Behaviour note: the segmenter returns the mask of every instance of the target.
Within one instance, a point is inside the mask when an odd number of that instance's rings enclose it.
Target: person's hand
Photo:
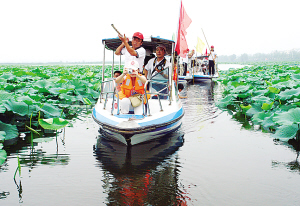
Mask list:
[[[127,42],[128,44],[129,40],[125,35],[124,33],[124,36],[120,35],[118,35],[119,39],[124,43],[125,42]]]
[[[128,68],[124,68],[124,71],[123,72],[125,75],[128,74]]]

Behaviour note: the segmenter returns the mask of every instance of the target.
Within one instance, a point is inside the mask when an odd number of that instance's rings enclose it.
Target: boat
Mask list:
[[[104,69],[102,71],[102,78],[100,95],[96,104],[93,109],[92,114],[94,120],[99,124],[101,134],[128,146],[134,145],[149,141],[158,138],[175,131],[181,126],[181,120],[184,114],[182,104],[179,98],[177,86],[173,80],[172,75],[172,68],[165,68],[162,72],[168,78],[162,78],[161,74],[156,75],[146,82],[144,88],[146,96],[151,98],[146,98],[146,103],[143,109],[143,115],[135,115],[133,111],[131,111],[127,114],[121,114],[119,106],[119,98],[117,90],[117,86],[113,78],[105,78],[104,73]],[[172,57],[174,53],[174,41],[157,37],[150,36],[149,38],[144,38],[143,45],[146,51],[150,51],[150,55],[154,52],[157,44],[164,44],[166,47],[166,53]],[[102,42],[104,46],[103,63],[103,67],[101,68],[105,68],[105,50],[115,51],[121,43],[120,38],[112,38],[108,39],[103,39]],[[112,70],[111,77],[114,75]]]
[[[184,81],[191,82],[189,81],[199,82],[210,79],[211,80],[219,77],[218,69],[218,65],[216,61],[215,68],[216,70],[215,75],[210,75],[208,72],[208,63],[209,65],[208,59],[207,61],[208,56],[202,55],[201,56],[197,56],[192,58],[191,62],[188,64],[187,71],[186,75],[178,75],[179,81]]]

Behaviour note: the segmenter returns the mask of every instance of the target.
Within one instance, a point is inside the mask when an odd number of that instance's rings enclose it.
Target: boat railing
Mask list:
[[[169,99],[169,103],[171,106],[171,103],[170,90],[168,86],[168,82],[166,81],[161,81],[155,80],[149,79],[151,80],[147,80],[144,87],[145,95],[147,97],[148,97],[148,95],[157,97],[160,108],[160,111],[163,111],[163,108],[161,102],[161,97],[165,97]],[[150,107],[148,99],[149,98],[144,98],[146,99],[147,115],[150,116],[151,116]],[[164,86],[165,84],[165,87],[163,87],[157,91],[153,91],[153,87],[151,86],[154,84],[156,84]],[[147,89],[147,88],[149,88],[149,92]],[[149,84],[149,87],[148,86]]]
[[[169,101],[169,105],[171,105],[170,89],[169,89],[167,80],[156,80],[150,79],[152,80],[147,80],[144,86],[144,90],[145,92],[142,98],[146,100],[146,110],[143,106],[143,116],[147,115],[151,116],[150,108],[148,98],[145,98],[149,96],[157,98],[160,109],[160,111],[163,111],[163,107],[161,101],[161,99],[168,99]],[[103,109],[106,109],[107,101],[108,103],[108,98],[112,98],[111,113],[112,116],[113,114],[115,109],[118,109],[117,110],[117,115],[120,115],[119,96],[117,89],[117,84],[113,78],[112,78],[104,80],[101,84],[100,101],[101,104],[103,100],[104,102]],[[157,85],[155,89],[154,90],[153,85]],[[114,105],[116,100],[116,107]],[[149,88],[149,91],[146,89]]]
[[[100,103],[102,103],[102,99],[104,99],[104,104],[103,109],[106,109],[106,105],[109,97],[112,97],[112,104],[111,115],[113,115],[114,109],[114,104],[116,97],[117,99],[117,114],[121,113],[120,112],[119,107],[119,96],[118,92],[116,92],[117,85],[114,79],[112,78],[102,81],[101,86],[100,99]],[[117,98],[116,96],[117,94]]]

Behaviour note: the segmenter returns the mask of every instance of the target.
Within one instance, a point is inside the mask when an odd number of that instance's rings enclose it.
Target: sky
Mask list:
[[[177,33],[179,14],[180,0],[153,0],[149,1],[127,0],[17,0],[0,0],[0,63],[56,62],[99,62],[103,60],[103,50],[102,39],[117,37],[117,33],[112,29],[111,24],[114,24],[119,31],[130,37],[135,32],[140,32],[147,36],[158,36],[171,40],[173,35]],[[199,0],[182,0],[184,7],[192,22],[187,31],[187,40],[190,51],[196,47],[198,37],[210,46],[214,44],[216,54],[221,55],[267,53],[296,49],[300,49],[300,29],[298,21],[299,17],[298,10],[298,0],[287,0],[283,1],[275,0],[226,0],[203,1]],[[112,59],[113,53],[106,53],[107,59]]]

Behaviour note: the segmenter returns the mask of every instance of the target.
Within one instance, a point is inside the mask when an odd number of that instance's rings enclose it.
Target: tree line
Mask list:
[[[300,50],[279,51],[278,51],[277,50],[269,54],[264,53],[248,54],[245,53],[238,56],[234,54],[230,55],[222,55],[218,56],[218,62],[230,63],[247,62],[265,62],[284,61],[300,61]]]

